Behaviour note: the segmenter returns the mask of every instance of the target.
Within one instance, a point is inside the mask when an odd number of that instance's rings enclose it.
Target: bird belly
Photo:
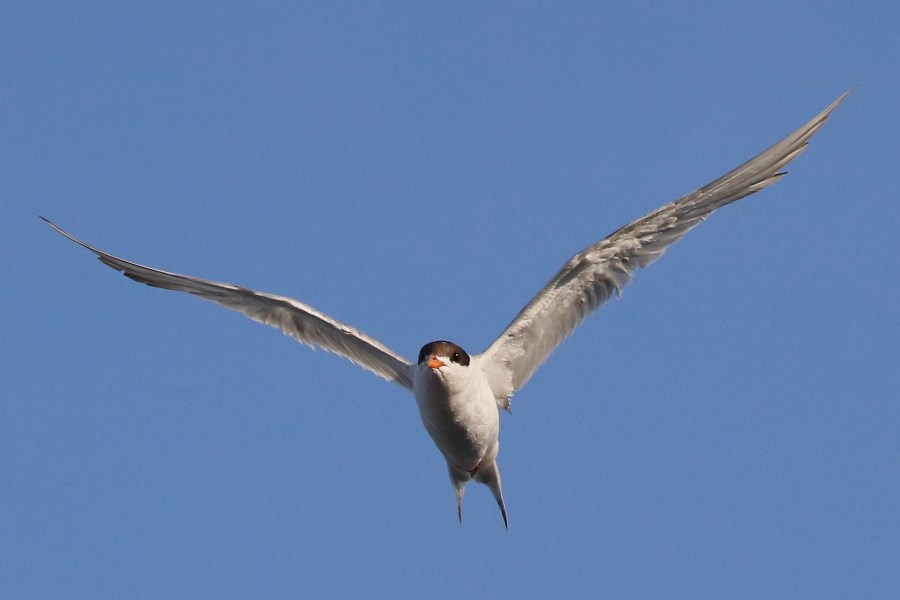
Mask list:
[[[432,439],[451,467],[474,473],[478,468],[489,465],[495,459],[498,446],[499,428],[499,415],[495,399],[488,389],[486,394],[483,390],[449,390],[440,385],[430,385],[416,391],[416,398],[422,422]]]

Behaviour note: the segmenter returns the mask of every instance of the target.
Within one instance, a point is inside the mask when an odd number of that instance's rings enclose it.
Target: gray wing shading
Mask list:
[[[624,227],[572,257],[555,276],[519,313],[496,340],[483,352],[485,368],[498,403],[507,409],[510,396],[522,387],[551,353],[584,319],[614,294],[618,295],[638,268],[646,267],[663,254],[666,249],[717,209],[760,190],[780,179],[784,174],[781,169],[804,151],[809,140],[823,125],[831,113],[849,95],[849,90],[806,124],[767,150],[716,180],[654,211]]]
[[[239,312],[253,320],[278,329],[287,335],[311,347],[317,346],[342,356],[383,378],[412,391],[411,362],[360,331],[334,319],[294,299],[260,292],[241,287],[163,271],[131,262],[103,252],[77,239],[47,219],[40,217],[49,225],[64,236],[94,253],[102,263],[121,272],[130,279],[153,287],[186,292]]]

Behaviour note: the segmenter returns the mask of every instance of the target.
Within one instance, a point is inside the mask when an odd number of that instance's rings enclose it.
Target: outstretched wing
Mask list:
[[[625,286],[635,270],[647,266],[662,255],[667,248],[717,209],[766,187],[785,175],[780,170],[804,151],[809,140],[823,125],[831,113],[848,96],[849,90],[802,127],[764,152],[716,180],[650,213],[573,256],[554,277],[521,311],[483,354],[492,388],[500,404],[507,407],[510,396],[524,385],[548,356],[585,318]]]
[[[286,297],[264,293],[241,287],[168,272],[137,264],[105,253],[77,239],[47,219],[40,217],[48,224],[65,237],[96,254],[100,261],[135,281],[159,288],[187,292],[239,312],[256,321],[276,328],[299,341],[312,347],[317,346],[342,356],[385,379],[411,390],[411,362],[362,332],[330,317],[296,300]]]

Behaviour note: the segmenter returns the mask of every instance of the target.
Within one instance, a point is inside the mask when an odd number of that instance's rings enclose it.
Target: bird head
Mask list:
[[[418,364],[423,365],[433,370],[440,370],[441,368],[468,367],[470,363],[470,357],[466,351],[456,344],[448,341],[439,340],[431,342],[423,346],[420,351],[418,359]]]

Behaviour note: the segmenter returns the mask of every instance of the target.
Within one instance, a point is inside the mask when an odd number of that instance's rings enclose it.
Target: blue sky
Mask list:
[[[900,72],[897,5],[766,1],[750,5],[611,3],[314,4],[8,2],[0,10],[0,157],[3,380],[0,427],[0,594],[7,598],[414,597],[768,598],[891,597],[900,593],[900,427],[898,340]],[[419,423],[412,397],[362,370],[211,304],[131,283],[40,223],[40,213],[102,249],[146,264],[295,297],[371,334],[409,358],[428,340],[449,338],[474,352],[481,351],[570,255],[661,204],[704,184],[783,137],[856,83],[858,87],[776,186],[713,215],[575,333],[515,398],[513,414],[503,416],[500,460],[511,526],[507,533],[486,487],[469,486],[461,527],[443,462]]]

